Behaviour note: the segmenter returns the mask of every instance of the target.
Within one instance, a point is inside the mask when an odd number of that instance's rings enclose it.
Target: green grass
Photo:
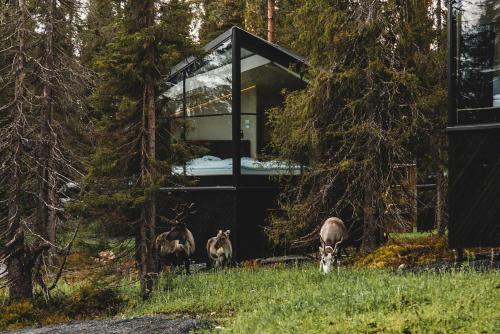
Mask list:
[[[437,235],[437,231],[431,231],[427,232],[413,232],[395,233],[391,233],[389,234],[389,238],[395,240],[403,240],[425,238],[430,236]]]
[[[121,313],[122,317],[161,313],[176,316],[180,314],[199,315],[203,318],[215,319],[225,332],[234,333],[497,333],[500,326],[500,274],[497,270],[480,273],[468,270],[437,274],[432,272],[416,274],[400,274],[381,269],[341,268],[340,274],[322,275],[311,265],[289,268],[232,269],[222,272],[201,273],[189,276],[166,276],[152,300],[146,303],[138,303],[136,286],[123,287],[123,293],[132,297],[129,306]]]

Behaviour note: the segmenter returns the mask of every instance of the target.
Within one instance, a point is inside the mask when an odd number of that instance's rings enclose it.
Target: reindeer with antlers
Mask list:
[[[186,273],[190,274],[190,265],[191,257],[195,251],[195,241],[193,235],[189,229],[188,229],[184,220],[186,217],[186,213],[190,213],[193,203],[190,204],[178,206],[174,211],[176,215],[174,219],[167,219],[164,217],[160,217],[161,220],[166,221],[170,227],[169,231],[159,234],[156,239],[155,245],[158,256],[160,269],[167,264],[179,264],[184,263],[186,271]]]
[[[340,262],[340,253],[342,249],[347,256],[347,253],[342,242],[348,239],[348,232],[342,220],[336,217],[331,217],[324,222],[319,233],[321,245],[319,249],[321,256],[320,267],[320,271],[327,273],[331,271],[334,264],[337,263],[337,268],[339,268]]]

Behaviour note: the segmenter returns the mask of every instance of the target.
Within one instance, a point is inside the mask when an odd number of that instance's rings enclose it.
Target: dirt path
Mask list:
[[[62,324],[58,324],[39,328],[31,328],[15,331],[3,332],[3,334],[130,334],[186,334],[195,329],[209,328],[209,322],[194,319],[170,320],[162,316],[147,316],[122,320],[98,320],[71,322]]]

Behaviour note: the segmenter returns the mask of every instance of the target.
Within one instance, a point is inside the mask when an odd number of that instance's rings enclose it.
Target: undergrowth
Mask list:
[[[0,331],[17,329],[25,327],[48,325],[73,320],[91,319],[108,317],[117,314],[120,309],[124,304],[124,300],[115,289],[107,288],[99,288],[95,286],[86,285],[76,289],[73,293],[68,295],[60,293],[54,296],[50,300],[46,300],[38,294],[33,301],[26,300],[4,305],[0,313]]]
[[[433,235],[405,237],[397,235],[374,253],[352,259],[353,266],[341,266],[340,272],[329,275],[319,274],[317,264],[289,266],[259,267],[257,262],[248,262],[248,267],[196,273],[188,276],[174,272],[165,272],[161,276],[151,300],[143,303],[139,298],[139,286],[128,261],[96,270],[98,264],[75,256],[70,259],[69,272],[50,302],[38,297],[32,302],[26,301],[2,306],[0,314],[0,331],[31,326],[39,326],[79,319],[91,319],[115,316],[122,317],[140,316],[148,314],[166,314],[173,318],[187,315],[212,320],[217,326],[212,330],[233,333],[452,333],[494,333],[500,326],[500,275],[498,270],[487,270],[480,272],[468,267],[441,272],[430,270],[406,273],[391,269],[403,263],[410,265],[423,265],[452,258],[453,254],[446,244],[446,239]],[[79,271],[73,270],[83,263]]]
[[[411,266],[418,265],[425,265],[433,263],[439,260],[449,260],[453,258],[453,252],[448,247],[446,237],[442,237],[435,235],[427,235],[429,236],[407,238],[401,237],[391,238],[388,243],[382,246],[375,251],[367,255],[357,257],[354,261],[354,265],[360,267],[379,268],[392,267],[396,267],[402,264]]]

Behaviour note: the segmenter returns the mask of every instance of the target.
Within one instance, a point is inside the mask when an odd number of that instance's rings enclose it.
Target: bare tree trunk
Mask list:
[[[45,0],[47,10],[44,24],[45,26],[45,60],[43,78],[43,103],[41,117],[41,130],[40,137],[38,176],[38,199],[36,229],[38,234],[48,239],[53,245],[55,242],[55,216],[53,198],[53,181],[54,175],[51,169],[52,165],[52,120],[54,107],[52,89],[52,78],[54,74],[54,52],[53,48],[54,36],[54,20],[55,0]]]
[[[46,116],[48,148],[47,165],[48,172],[47,173],[48,190],[47,197],[49,206],[48,209],[48,238],[52,245],[56,245],[56,204],[56,188],[57,184],[56,179],[54,161],[54,150],[56,146],[56,136],[53,132],[53,115],[54,111],[53,88],[53,82],[52,77],[55,73],[54,56],[54,42],[55,38],[54,33],[56,0],[47,0],[47,8],[48,12],[47,16],[46,55],[46,68],[48,75],[44,87],[44,99],[46,111]]]
[[[408,199],[410,207],[411,217],[411,226],[413,231],[417,231],[418,209],[418,200],[417,177],[417,167],[416,162],[413,166],[409,167],[408,174],[408,184],[407,182],[409,194]]]
[[[26,35],[26,17],[27,13],[26,0],[18,0],[18,22],[17,27],[18,47],[15,58],[17,69],[15,85],[14,124],[12,134],[11,147],[12,151],[11,172],[8,206],[8,240],[7,244],[9,256],[7,261],[7,265],[10,284],[9,287],[9,296],[11,300],[16,300],[32,298],[32,264],[29,258],[29,253],[25,246],[24,233],[21,223],[21,217],[19,204],[21,191],[22,177],[22,173],[21,169],[23,148],[22,144],[25,89]]]
[[[437,30],[440,34],[441,33],[442,27],[442,2],[441,0],[437,0],[436,7],[436,20]]]
[[[156,109],[155,78],[153,66],[156,57],[154,44],[149,44],[146,54],[146,60],[151,66],[146,70],[145,75],[142,110],[142,115],[141,166],[141,173],[142,185],[146,194],[143,206],[142,213],[141,225],[139,229],[140,237],[140,251],[141,295],[143,299],[149,298],[154,286],[156,271],[156,260],[154,243],[156,236],[156,200],[153,188],[155,180],[156,140]],[[154,25],[155,14],[153,1],[148,1],[144,4],[145,22],[144,26],[147,27]]]
[[[367,176],[365,184],[364,196],[363,215],[364,219],[363,228],[363,236],[362,240],[361,249],[364,252],[371,252],[375,250],[380,244],[380,227],[378,226],[377,211],[377,196],[372,178],[370,177],[371,173],[367,171]]]
[[[272,43],[274,42],[275,32],[275,20],[274,16],[275,8],[275,0],[268,0],[267,14],[268,24],[268,29],[267,40]]]
[[[445,233],[445,227],[443,213],[443,209],[444,205],[443,200],[443,176],[441,172],[437,170],[436,181],[436,197],[435,212],[436,228],[438,232],[438,235],[443,236]]]
[[[440,146],[441,142],[440,138],[436,138],[431,140],[431,154],[433,166],[434,173],[436,174],[436,191],[435,214],[435,226],[439,235],[444,236],[447,224],[446,203],[446,179],[444,173],[441,156],[441,151]]]
[[[442,169],[442,166],[439,166],[437,170],[436,183],[436,213],[435,217],[436,221],[436,228],[439,236],[445,236],[445,230],[447,225],[446,202],[446,178]]]

